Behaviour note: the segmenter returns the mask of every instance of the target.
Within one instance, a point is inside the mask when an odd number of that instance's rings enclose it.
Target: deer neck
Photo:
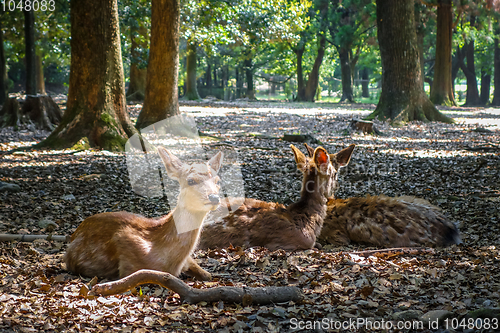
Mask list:
[[[316,235],[318,235],[323,225],[323,221],[326,216],[326,206],[327,200],[323,193],[320,182],[319,176],[313,173],[309,173],[304,176],[301,192],[301,195],[298,201],[290,205],[288,209],[295,217],[296,215],[295,221],[298,226],[313,230]],[[302,218],[305,216],[309,218],[306,219]]]
[[[178,205],[172,212],[172,218],[179,236],[186,232],[195,231],[198,233],[205,218],[208,212],[204,211],[193,211],[182,205]]]

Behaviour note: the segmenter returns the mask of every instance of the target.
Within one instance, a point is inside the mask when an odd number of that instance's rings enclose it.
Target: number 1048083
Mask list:
[[[3,11],[10,11],[12,12],[17,10],[20,11],[36,11],[34,12],[43,11],[55,11],[55,0],[16,0],[18,1],[12,0],[2,0],[0,1]]]

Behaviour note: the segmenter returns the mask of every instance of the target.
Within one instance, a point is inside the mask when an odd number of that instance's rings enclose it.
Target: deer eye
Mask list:
[[[198,183],[193,179],[188,179],[188,185],[191,186],[195,185]]]

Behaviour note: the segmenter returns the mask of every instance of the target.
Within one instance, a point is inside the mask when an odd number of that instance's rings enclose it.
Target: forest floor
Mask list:
[[[273,286],[296,285],[306,293],[304,302],[262,306],[216,303],[182,304],[177,294],[155,285],[144,285],[139,292],[103,297],[89,297],[81,294],[82,287],[91,280],[65,272],[62,260],[67,244],[53,241],[15,242],[0,242],[0,332],[143,332],[166,331],[193,332],[285,332],[289,331],[382,332],[500,332],[500,109],[445,108],[444,112],[455,119],[455,124],[413,122],[400,127],[392,127],[385,123],[375,122],[383,136],[368,135],[347,130],[351,119],[366,116],[375,105],[302,104],[266,102],[226,103],[208,100],[203,102],[182,102],[181,110],[194,117],[201,132],[219,137],[223,140],[206,140],[204,146],[211,149],[232,149],[238,152],[247,197],[289,204],[299,196],[300,181],[288,142],[281,139],[284,134],[312,134],[331,153],[353,143],[357,145],[350,164],[339,176],[340,187],[336,194],[340,198],[384,194],[389,196],[410,195],[421,197],[442,208],[445,214],[458,225],[464,243],[427,254],[411,256],[397,255],[364,258],[349,252],[365,249],[361,246],[333,247],[288,253],[281,250],[271,252],[264,248],[236,249],[230,248],[196,252],[197,261],[215,277],[212,282],[199,282],[183,276],[184,281],[197,288],[210,288],[220,286]],[[0,181],[18,185],[17,191],[4,191],[0,186],[0,234],[45,234],[70,235],[84,218],[100,212],[124,210],[152,217],[166,214],[170,208],[165,198],[147,198],[134,193],[130,184],[125,154],[91,150],[66,150],[62,151],[21,151],[0,156]],[[41,141],[48,133],[26,127],[17,132],[9,128],[0,129],[0,153]],[[137,117],[141,104],[129,105],[131,118]],[[447,327],[435,327],[435,319],[448,317]],[[57,101],[64,107],[64,97]]]

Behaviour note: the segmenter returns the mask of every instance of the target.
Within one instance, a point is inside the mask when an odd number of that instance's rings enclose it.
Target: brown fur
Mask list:
[[[323,244],[346,245],[353,243],[383,247],[426,246],[432,247],[439,246],[445,246],[461,242],[457,228],[449,219],[444,216],[438,207],[434,206],[425,200],[413,197],[404,197],[392,198],[384,196],[369,196],[365,197],[357,197],[346,199],[330,199],[328,203],[327,215],[318,241]]]
[[[201,235],[199,249],[226,247],[230,245],[247,247],[262,246],[274,250],[278,248],[288,250],[308,249],[313,247],[321,229],[326,212],[326,204],[327,198],[336,186],[336,175],[340,167],[347,164],[353,149],[353,145],[337,154],[329,155],[323,148],[319,147],[312,153],[312,157],[308,158],[292,145],[298,169],[303,172],[303,183],[300,199],[287,207],[277,203],[271,203],[253,199],[245,199],[243,204],[234,212],[224,218],[220,217],[221,211],[216,211],[208,216]],[[227,202],[228,206],[238,199],[232,198]]]
[[[168,272],[176,276],[185,271],[199,279],[207,280],[211,278],[210,274],[203,269],[190,257],[199,238],[200,226],[208,212],[218,207],[219,178],[217,174],[222,161],[222,153],[217,154],[207,164],[186,165],[166,149],[160,147],[158,150],[166,168],[168,176],[179,181],[181,188],[176,208],[165,216],[152,219],[126,212],[113,212],[94,215],[84,220],[73,234],[64,259],[68,270],[80,275],[105,277],[112,279],[124,277],[140,269],[151,269]],[[176,222],[198,227],[193,230],[177,234]]]
[[[384,196],[352,197],[346,200],[330,198],[328,202],[327,215],[318,240],[322,244],[345,245],[356,243],[372,246],[391,247],[427,246],[444,246],[461,243],[459,233],[455,225],[441,212],[440,208],[433,205],[423,199],[410,196],[403,196],[395,198]],[[305,144],[310,157],[314,148]]]

